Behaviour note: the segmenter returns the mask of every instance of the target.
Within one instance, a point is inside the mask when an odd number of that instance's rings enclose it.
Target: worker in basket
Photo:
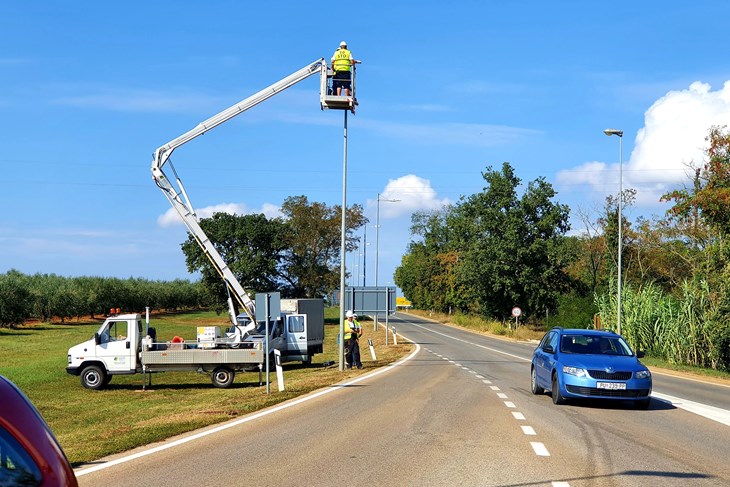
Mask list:
[[[336,91],[336,95],[339,96],[344,88],[346,98],[350,96],[351,86],[351,71],[352,67],[357,61],[353,58],[351,53],[347,48],[347,43],[343,40],[331,58],[332,68],[334,72],[333,83],[333,87]]]

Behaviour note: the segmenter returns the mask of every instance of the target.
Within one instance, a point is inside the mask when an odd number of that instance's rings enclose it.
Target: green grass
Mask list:
[[[106,390],[90,391],[82,387],[78,377],[65,373],[68,348],[90,338],[103,320],[91,320],[58,324],[32,324],[18,329],[0,331],[0,373],[16,383],[34,403],[53,430],[72,464],[77,465],[252,412],[336,383],[390,363],[404,356],[412,350],[412,345],[402,342],[386,347],[384,331],[374,332],[370,323],[363,324],[365,331],[361,346],[364,369],[340,372],[337,365],[338,309],[327,309],[326,314],[324,353],[315,356],[310,368],[297,363],[283,364],[286,391],[279,393],[274,373],[268,396],[265,386],[259,386],[257,372],[237,374],[234,384],[230,389],[213,388],[208,374],[181,372],[153,374],[152,387],[143,392],[142,375],[115,376]],[[158,341],[166,341],[178,334],[188,341],[195,341],[197,326],[227,326],[227,316],[205,313],[154,315],[150,324],[157,329]],[[378,360],[373,362],[366,345],[368,337],[373,340]],[[335,366],[323,367],[326,361],[335,361]]]

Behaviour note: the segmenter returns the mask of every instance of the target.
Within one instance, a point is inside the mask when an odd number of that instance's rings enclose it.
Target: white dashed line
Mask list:
[[[512,402],[508,401],[504,401],[506,407],[511,408],[516,408],[515,404]]]
[[[547,449],[542,442],[530,442],[531,445],[533,449],[538,456],[550,456],[550,455]]]
[[[524,415],[520,412],[512,412],[513,417],[518,420],[524,420],[526,419]]]
[[[479,379],[484,379],[484,376],[478,374],[478,375],[475,376]]]
[[[472,370],[470,370],[471,375],[472,374],[476,374],[476,372]]]
[[[494,391],[498,391],[501,389],[497,386],[490,386],[490,389]]]
[[[567,482],[552,482],[552,487],[570,487],[570,484]]]
[[[483,383],[487,384],[491,384],[491,381],[489,380],[483,380]]]
[[[521,428],[524,434],[527,435],[536,435],[536,433],[534,429],[530,426],[521,426]]]
[[[497,396],[502,399],[506,399],[509,397],[506,394],[502,393],[498,393]]]

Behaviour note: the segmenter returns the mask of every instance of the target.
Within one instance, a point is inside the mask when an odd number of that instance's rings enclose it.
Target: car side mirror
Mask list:
[[[96,345],[99,345],[101,342],[99,333],[98,332],[94,334],[94,340]]]
[[[546,353],[554,354],[555,352],[555,351],[551,345],[547,345],[543,347],[543,351]]]
[[[640,350],[636,352],[636,357],[639,358],[643,358],[645,356],[645,352]]]

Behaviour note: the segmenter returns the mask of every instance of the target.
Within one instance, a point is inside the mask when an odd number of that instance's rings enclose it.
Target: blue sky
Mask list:
[[[730,1],[621,1],[607,2],[563,1],[347,2],[333,13],[333,2],[257,2],[180,0],[148,2],[4,2],[0,23],[0,169],[0,273],[12,269],[69,276],[92,275],[160,279],[189,278],[179,246],[185,240],[184,226],[169,217],[169,204],[150,179],[152,151],[216,113],[322,57],[328,59],[343,39],[358,60],[358,114],[348,118],[348,203],[362,203],[370,220],[365,270],[368,285],[374,284],[376,196],[401,201],[380,203],[379,285],[392,283],[392,274],[407,246],[411,212],[436,208],[483,189],[482,170],[509,160],[524,183],[543,177],[558,189],[557,200],[572,207],[574,234],[584,229],[578,210],[595,215],[607,195],[618,193],[619,140],[602,134],[606,127],[623,129],[623,185],[637,190],[637,205],[627,210],[629,218],[664,213],[657,196],[687,182],[687,163],[701,161],[709,126],[730,123],[730,68],[724,58]],[[312,77],[177,150],[171,158],[196,208],[205,216],[214,209],[274,214],[287,196],[305,195],[312,201],[340,204],[342,191],[343,111],[319,111],[317,77]],[[362,257],[349,260],[349,269],[362,280]]]

